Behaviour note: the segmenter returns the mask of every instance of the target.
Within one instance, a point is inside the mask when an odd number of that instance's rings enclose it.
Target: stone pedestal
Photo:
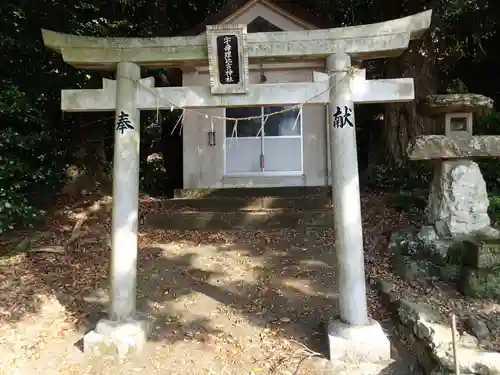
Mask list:
[[[128,319],[124,321],[113,321],[105,319],[100,320],[94,330],[87,333],[84,337],[83,341],[85,354],[93,356],[114,356],[123,357],[139,353],[142,349],[151,331],[152,327],[150,322],[147,316],[136,315],[133,319]]]
[[[342,360],[348,362],[353,361],[357,363],[362,362],[379,362],[391,359],[391,344],[385,333],[379,323],[373,320],[369,320],[368,324],[358,326],[346,324],[338,320],[332,320],[328,326],[329,355],[331,361],[338,360]]]
[[[491,222],[487,212],[489,203],[485,182],[483,178],[478,164],[471,160],[460,159],[456,160],[445,160],[437,162],[430,191],[427,212],[427,223],[433,225],[439,237],[452,237],[476,233],[489,227]]]

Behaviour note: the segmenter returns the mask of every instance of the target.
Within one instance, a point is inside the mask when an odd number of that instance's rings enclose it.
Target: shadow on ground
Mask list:
[[[157,342],[174,343],[188,340],[209,344],[215,337],[231,345],[244,345],[255,337],[262,339],[262,332],[278,341],[285,339],[296,341],[319,353],[326,354],[325,321],[336,314],[335,261],[333,233],[328,229],[306,229],[294,230],[205,232],[193,231],[165,231],[141,228],[141,248],[139,256],[138,309],[155,318],[155,328],[152,340]],[[36,277],[39,291],[55,295],[68,313],[79,319],[81,332],[91,329],[98,319],[105,315],[107,303],[106,284],[109,256],[107,239],[100,235],[89,235],[75,248],[65,254],[35,253],[22,262],[27,280]],[[398,222],[400,215],[377,203],[372,196],[364,196],[363,203],[365,242],[368,247],[381,245],[374,238],[390,231]],[[109,214],[91,218],[86,224],[91,234],[109,230]],[[12,322],[20,317],[12,315]]]
[[[156,327],[153,340],[173,342],[187,338],[230,331],[228,323],[234,327],[247,325],[275,330],[282,335],[304,343],[314,350],[324,352],[323,322],[336,311],[336,300],[332,253],[323,243],[329,236],[325,233],[298,233],[294,231],[278,232],[252,232],[226,233],[218,245],[211,237],[193,246],[179,246],[174,242],[141,248],[140,252],[138,288],[138,309],[155,317]],[[91,312],[85,329],[90,328],[97,318],[101,316],[107,303],[106,292],[85,298],[86,302],[78,306],[67,293],[59,293],[58,299],[68,307]],[[226,243],[233,236],[234,243]],[[243,318],[249,323],[237,322]],[[66,280],[69,285],[76,280]],[[46,280],[51,284],[55,280]]]

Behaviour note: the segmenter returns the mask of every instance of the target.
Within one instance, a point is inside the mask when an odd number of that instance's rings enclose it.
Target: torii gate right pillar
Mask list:
[[[330,99],[329,103],[330,125],[330,149],[332,180],[332,198],[334,211],[336,267],[339,308],[339,316],[328,323],[328,333],[330,360],[351,358],[368,361],[390,360],[390,343],[379,323],[369,319],[366,296],[363,237],[357,152],[354,104],[351,88],[351,57],[346,52],[340,52],[327,57],[326,64],[327,72],[330,76]]]
[[[329,110],[332,125],[330,141],[331,145],[332,185],[332,198],[334,209],[335,236],[337,263],[337,276],[339,295],[340,319],[346,323],[353,325],[366,325],[368,321],[363,253],[363,239],[361,215],[360,196],[354,108],[353,98],[350,88],[350,75],[348,70],[351,65],[351,57],[345,53],[338,53],[327,58],[326,64],[331,83]]]

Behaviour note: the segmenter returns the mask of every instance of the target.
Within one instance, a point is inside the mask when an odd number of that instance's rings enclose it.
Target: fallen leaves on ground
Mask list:
[[[330,229],[254,231],[223,231],[217,232],[153,230],[141,227],[139,237],[140,247],[138,293],[140,307],[161,320],[155,341],[174,345],[181,341],[196,359],[200,346],[210,347],[219,359],[234,366],[261,367],[271,371],[288,371],[299,362],[290,360],[300,347],[297,342],[324,353],[324,323],[336,309],[335,278],[334,231]],[[0,258],[0,332],[18,332],[9,336],[0,335],[0,357],[5,361],[7,350],[13,366],[18,366],[57,337],[62,337],[89,323],[93,313],[104,308],[99,302],[87,302],[97,288],[105,289],[109,261],[110,197],[101,197],[98,204],[93,200],[75,203],[70,207],[57,207],[42,230],[20,232],[20,238],[35,238],[30,244],[31,248],[65,246],[74,235],[77,223],[79,233],[85,233],[61,253],[31,252]],[[424,291],[420,285],[411,285],[400,280],[392,272],[386,246],[390,232],[409,224],[409,217],[390,207],[383,195],[370,193],[362,197],[363,221],[369,310],[374,319],[385,321],[390,317],[371,286],[378,277],[392,281],[404,295],[418,295],[422,292],[446,313],[450,308],[481,308],[456,296],[449,300],[449,293],[439,284],[429,286]],[[161,199],[143,198],[140,205],[141,215],[162,212]],[[12,236],[3,246],[13,247]],[[202,370],[206,364],[202,361],[199,365]],[[48,235],[36,236],[40,231]]]

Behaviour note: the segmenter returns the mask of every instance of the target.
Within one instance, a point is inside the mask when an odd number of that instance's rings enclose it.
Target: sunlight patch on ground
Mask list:
[[[23,316],[22,319],[13,324],[9,323],[5,324],[0,327],[0,351],[3,355],[0,359],[0,375],[6,370],[5,374],[9,373],[9,369],[18,367],[27,361],[32,359],[36,359],[40,350],[41,350],[53,340],[62,335],[71,328],[67,322],[69,317],[64,308],[54,296],[50,296],[38,294],[32,297],[37,300],[37,304],[39,309],[37,313],[28,313]]]

